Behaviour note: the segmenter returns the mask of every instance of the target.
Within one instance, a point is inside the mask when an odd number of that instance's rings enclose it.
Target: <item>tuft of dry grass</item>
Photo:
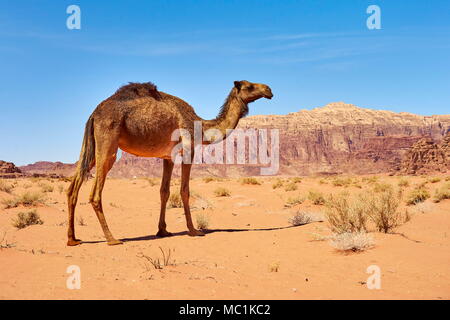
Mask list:
[[[373,185],[373,191],[377,193],[384,192],[394,189],[392,188],[394,187],[390,184],[386,183],[380,183],[378,182]]]
[[[43,224],[43,222],[40,218],[35,209],[31,211],[23,212],[19,212],[16,218],[12,221],[12,225],[18,229],[22,229],[28,226],[32,225]]]
[[[220,187],[214,190],[214,192],[215,196],[218,197],[229,197],[231,194],[231,192],[227,189],[223,187]]]
[[[372,221],[374,222],[377,229],[379,231],[386,233],[405,222],[400,213],[398,209],[400,202],[400,198],[396,195],[392,188],[390,188],[385,191],[380,193],[375,196],[369,197],[367,205],[367,212]]]
[[[332,182],[333,186],[342,187],[347,187],[352,184],[352,179],[350,178],[341,178],[339,177],[332,180]]]
[[[201,230],[205,230],[208,229],[210,220],[208,215],[203,213],[200,213],[196,214],[196,220],[197,228]]]
[[[41,189],[42,192],[45,193],[50,193],[54,191],[54,187],[51,185],[43,182],[39,182],[38,185]]]
[[[425,188],[421,187],[411,191],[408,196],[406,202],[409,205],[415,205],[418,203],[423,202],[429,198],[430,198],[430,194]]]
[[[284,206],[288,208],[292,207],[296,205],[300,204],[304,202],[305,198],[299,195],[300,196],[289,197],[286,202]]]
[[[293,226],[298,226],[308,224],[313,222],[317,222],[322,221],[319,217],[321,215],[305,211],[298,211],[290,218],[289,219],[289,223]]]
[[[298,188],[296,183],[294,182],[289,182],[289,183],[285,185],[284,189],[286,192],[293,191],[297,190]]]
[[[450,199],[450,183],[447,183],[435,191],[435,195],[434,196],[433,201],[437,203],[443,200]]]
[[[326,201],[324,196],[323,193],[316,191],[309,191],[308,196],[308,198],[313,204],[318,205],[324,205]]]
[[[87,224],[84,219],[83,216],[80,215],[77,219],[77,222],[79,226],[87,226]]]
[[[218,182],[222,181],[222,179],[217,177],[205,177],[202,179],[205,183],[214,182]]]
[[[359,195],[355,198],[351,199],[347,193],[343,193],[335,196],[331,195],[326,202],[327,209],[325,213],[327,219],[331,229],[335,233],[349,233],[367,231],[366,225],[368,217],[366,211],[366,200],[362,194]]]
[[[183,207],[183,203],[181,197],[182,196],[178,193],[174,193],[169,196],[168,203],[167,207],[170,209],[171,208],[181,208]]]
[[[436,183],[441,181],[441,178],[437,177],[433,177],[429,179],[428,182],[432,183]]]
[[[409,181],[405,178],[401,178],[398,183],[398,186],[401,187],[408,187],[409,185]]]
[[[292,177],[294,178],[290,178],[290,181],[294,183],[300,183],[302,182],[302,178],[298,177]]]
[[[43,197],[41,193],[35,192],[30,192],[28,191],[11,199],[3,199],[2,203],[5,209],[12,208],[16,207],[20,205],[27,206],[31,206],[43,203]]]
[[[11,184],[7,183],[6,183],[4,179],[0,179],[0,191],[6,192],[7,193],[11,193],[13,189],[13,186]]]
[[[272,185],[272,189],[282,188],[280,187],[282,187],[284,183],[283,184],[283,180],[279,179],[274,183]]]
[[[273,263],[269,265],[269,272],[278,272],[280,267],[280,263],[278,262],[274,263]]]
[[[257,185],[261,185],[261,182],[255,178],[253,177],[246,177],[241,179],[241,184]]]
[[[365,232],[347,232],[345,233],[339,233],[333,235],[330,241],[331,246],[335,248],[336,250],[346,252],[352,251],[353,252],[358,252],[366,250],[372,248],[374,245],[374,240],[370,235]]]
[[[153,258],[143,254],[137,255],[140,257],[145,258],[147,262],[149,262],[151,266],[152,265],[154,269],[163,269],[163,267],[175,265],[175,260],[172,260],[172,251],[170,248],[166,250],[162,249],[162,247],[159,247],[160,250],[162,255],[162,259],[159,258],[161,257]],[[150,268],[146,266],[147,272]]]

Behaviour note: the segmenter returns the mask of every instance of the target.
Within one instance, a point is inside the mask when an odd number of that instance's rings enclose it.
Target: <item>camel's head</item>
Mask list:
[[[236,89],[239,96],[245,103],[249,103],[257,100],[264,97],[264,98],[271,99],[273,96],[270,87],[264,84],[254,83],[244,80],[240,81],[235,81],[234,84]]]

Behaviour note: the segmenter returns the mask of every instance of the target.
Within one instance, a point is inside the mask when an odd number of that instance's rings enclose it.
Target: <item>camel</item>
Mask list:
[[[248,114],[248,104],[264,97],[270,100],[273,96],[270,87],[264,84],[252,83],[244,80],[234,82],[234,86],[223,104],[217,117],[212,120],[204,120],[199,117],[191,106],[181,99],[158,90],[153,83],[130,83],[120,88],[111,96],[99,104],[86,123],[83,141],[77,168],[67,192],[68,202],[68,246],[75,246],[83,242],[75,237],[74,219],[79,190],[83,182],[89,175],[91,169],[96,165],[96,173],[89,200],[97,216],[108,245],[117,245],[123,242],[114,238],[107,225],[102,206],[102,192],[108,172],[112,167],[116,159],[118,148],[128,153],[144,157],[155,157],[163,159],[163,173],[160,191],[161,206],[157,237],[165,237],[173,235],[166,228],[165,216],[167,203],[170,193],[170,183],[174,162],[171,156],[171,151],[178,142],[171,140],[172,132],[181,128],[193,133],[194,121],[201,121],[203,132],[209,129],[217,129],[226,137],[229,132],[237,126],[239,119]],[[192,221],[189,204],[189,184],[191,164],[182,162],[181,167],[181,185],[180,190],[189,236],[204,236],[203,232],[194,228]]]

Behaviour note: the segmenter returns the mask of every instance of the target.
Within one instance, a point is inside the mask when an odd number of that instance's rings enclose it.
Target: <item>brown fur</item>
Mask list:
[[[67,193],[68,199],[69,226],[68,231],[68,245],[78,245],[82,241],[75,238],[74,221],[75,209],[79,190],[83,181],[95,164],[96,175],[89,200],[98,218],[109,246],[122,243],[113,237],[107,225],[102,206],[102,193],[107,173],[114,164],[118,148],[135,155],[149,157],[158,157],[164,159],[164,172],[160,191],[161,199],[161,204],[158,236],[170,236],[166,229],[165,217],[166,205],[170,192],[170,183],[171,175],[174,164],[171,158],[171,153],[174,147],[179,141],[171,141],[171,136],[175,129],[185,129],[193,133],[194,121],[202,121],[203,130],[213,128],[221,131],[224,136],[229,130],[235,128],[240,118],[246,115],[248,111],[247,104],[263,97],[272,98],[271,89],[267,85],[251,83],[247,81],[236,81],[234,86],[216,118],[212,120],[202,120],[188,103],[176,97],[157,90],[156,86],[151,83],[131,83],[122,87],[113,95],[99,104],[90,117],[86,124],[85,133],[77,169]],[[195,229],[193,225],[189,205],[189,180],[191,165],[182,163],[181,193],[189,235],[194,236],[204,235],[201,231]]]

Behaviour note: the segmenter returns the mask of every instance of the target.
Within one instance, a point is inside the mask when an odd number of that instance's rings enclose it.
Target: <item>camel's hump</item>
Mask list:
[[[136,83],[130,82],[130,83],[121,87],[117,90],[113,96],[116,99],[125,100],[138,98],[143,97],[150,96],[157,100],[161,100],[161,95],[157,89],[156,85],[150,82],[142,83]]]

